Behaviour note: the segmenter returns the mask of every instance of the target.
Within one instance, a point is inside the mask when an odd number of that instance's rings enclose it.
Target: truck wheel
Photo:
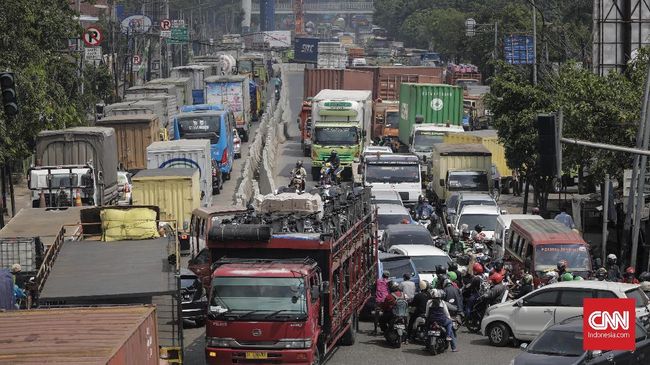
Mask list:
[[[339,343],[343,346],[352,346],[355,344],[356,340],[356,323],[357,325],[356,315],[354,315],[350,318],[349,322],[350,324],[348,329],[341,338]]]
[[[320,175],[320,168],[318,167],[313,167],[311,168],[312,180],[315,181],[319,181]]]

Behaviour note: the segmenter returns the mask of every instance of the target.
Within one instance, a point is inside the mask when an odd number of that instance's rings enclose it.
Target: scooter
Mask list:
[[[447,333],[444,327],[440,326],[436,321],[432,321],[429,326],[427,334],[426,349],[431,355],[436,355],[442,353],[449,348],[449,342],[447,339]]]
[[[396,316],[391,319],[385,332],[384,331],[384,336],[387,342],[392,346],[396,348],[400,348],[402,343],[406,341],[407,337],[407,329],[406,331],[408,321],[406,317],[400,316]]]
[[[305,177],[301,174],[294,174],[291,178],[291,180],[289,186],[290,188],[295,189],[296,192],[303,192],[305,189]]]

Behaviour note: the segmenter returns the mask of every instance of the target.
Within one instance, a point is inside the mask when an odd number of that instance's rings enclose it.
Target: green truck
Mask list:
[[[436,126],[446,129],[455,126],[459,126],[458,130],[462,131],[463,107],[463,88],[455,86],[438,84],[402,83],[400,89],[400,105],[399,138],[402,145],[410,148],[417,136],[415,132],[419,127],[427,127],[427,133],[431,132],[431,127]],[[450,131],[444,130],[444,134]]]
[[[320,170],[323,164],[329,157],[332,150],[336,150],[341,162],[341,166],[345,167],[344,174],[346,178],[352,178],[352,162],[359,162],[359,157],[365,145],[369,143],[370,135],[370,124],[372,112],[372,98],[370,90],[339,90],[323,89],[312,99],[312,128],[311,139],[312,177],[316,182],[320,177]]]

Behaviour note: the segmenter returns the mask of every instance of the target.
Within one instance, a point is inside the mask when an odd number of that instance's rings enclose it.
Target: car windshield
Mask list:
[[[410,258],[401,258],[399,259],[393,259],[385,261],[382,261],[382,266],[384,271],[388,271],[391,277],[398,278],[402,278],[404,274],[414,275],[413,271],[413,267]]]
[[[535,263],[535,271],[544,271],[556,268],[558,261],[565,260],[568,262],[567,271],[588,271],[590,266],[590,257],[587,249],[584,244],[542,244],[536,246],[534,259]]]
[[[393,224],[401,224],[404,219],[408,220],[410,223],[411,217],[407,214],[377,214],[378,228],[382,230],[386,229],[387,226]]]
[[[52,188],[59,188],[74,187],[78,186],[79,182],[78,175],[74,174],[65,173],[63,174],[52,174],[51,185]]]
[[[416,152],[431,152],[433,149],[433,145],[437,143],[444,143],[444,133],[440,132],[428,131],[419,131],[415,133],[413,144],[413,147]]]
[[[583,341],[583,332],[577,332],[553,330],[549,330],[544,332],[527,347],[526,351],[533,354],[537,354],[576,357],[582,355],[584,351],[582,347]]]
[[[639,288],[637,288],[627,291],[626,292],[626,297],[634,299],[636,304],[636,307],[644,307],[648,305],[648,299],[644,292]]]
[[[464,224],[468,225],[469,229],[474,229],[475,226],[479,224],[484,227],[482,231],[495,231],[496,224],[498,215],[494,214],[493,215],[485,214],[462,214],[459,220],[458,228]]]
[[[187,288],[192,286],[195,285],[197,278],[196,276],[186,275],[181,275],[181,288]]]
[[[488,191],[488,182],[487,173],[475,172],[453,172],[449,174],[448,183],[450,190],[454,190],[479,191]]]
[[[369,183],[420,183],[420,170],[417,164],[402,165],[384,164],[373,164],[375,163],[366,165],[365,180]]]
[[[190,116],[179,118],[177,119],[179,135],[181,139],[210,139],[211,144],[216,144],[219,142],[220,134],[220,116],[212,116],[198,115],[196,116]]]
[[[489,206],[497,206],[496,202],[492,200],[462,200],[459,204],[459,208],[456,210],[462,212],[462,208],[466,206],[472,205]]]
[[[128,183],[130,183],[129,175],[128,174],[118,173],[117,177],[118,183],[118,185],[124,185]]]
[[[356,127],[315,127],[315,143],[322,145],[353,145],[358,143],[358,135]]]
[[[302,278],[280,278],[258,277],[215,277],[212,282],[210,310],[219,313],[234,313],[255,311],[264,317],[274,313],[283,314],[298,314],[302,315],[306,313],[306,305],[305,286]]]
[[[422,244],[433,245],[434,243],[432,238],[428,231],[424,232],[418,229],[410,232],[406,232],[392,233],[389,236],[389,242],[386,242],[390,245],[413,244]]]
[[[389,128],[399,128],[399,114],[396,110],[391,112],[387,112],[386,115],[386,127]]]
[[[433,255],[429,256],[410,256],[416,268],[419,273],[431,273],[436,271],[436,267],[440,265],[446,268],[449,262],[449,258],[446,256],[436,256]]]

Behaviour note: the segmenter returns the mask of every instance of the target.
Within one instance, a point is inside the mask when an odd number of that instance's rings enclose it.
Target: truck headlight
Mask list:
[[[311,339],[282,339],[278,341],[280,345],[284,348],[293,349],[302,349],[311,348],[312,344],[312,343]]]
[[[209,347],[225,348],[230,347],[234,347],[236,346],[236,342],[234,339],[230,338],[208,337],[206,337],[206,346]]]

